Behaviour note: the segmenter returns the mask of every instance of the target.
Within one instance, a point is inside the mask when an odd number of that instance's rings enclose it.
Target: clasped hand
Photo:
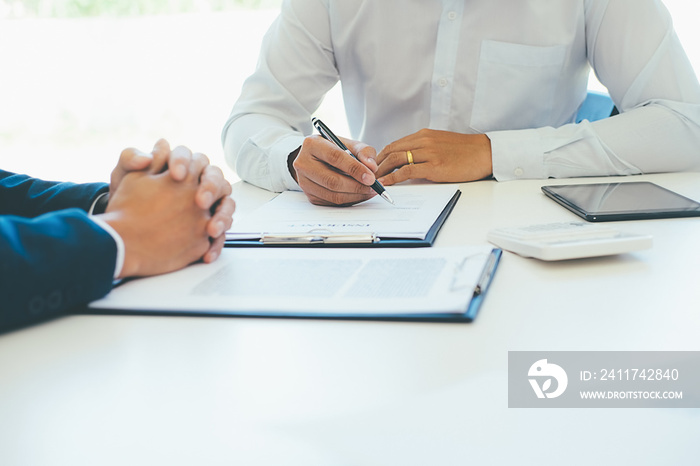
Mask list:
[[[230,196],[232,189],[219,168],[211,165],[204,154],[191,152],[187,147],[179,146],[171,150],[167,141],[160,139],[150,154],[131,148],[124,150],[111,176],[109,200],[104,218],[120,235],[124,241],[126,250],[122,276],[151,275],[176,270],[198,260],[211,263],[219,256],[225,241],[225,231],[231,227],[235,203]]]

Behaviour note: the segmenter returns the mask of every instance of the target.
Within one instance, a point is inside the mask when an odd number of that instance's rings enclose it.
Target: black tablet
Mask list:
[[[700,203],[650,182],[618,182],[614,183],[581,184],[548,186],[542,186],[542,191],[549,197],[586,220],[593,222],[667,218],[700,216]]]

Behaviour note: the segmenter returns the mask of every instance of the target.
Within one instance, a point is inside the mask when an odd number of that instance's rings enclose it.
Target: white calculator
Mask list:
[[[547,261],[552,261],[619,254],[651,248],[652,244],[652,236],[622,232],[610,226],[575,221],[554,223],[495,229],[490,231],[487,238],[492,243],[501,248],[518,254],[525,257],[532,257]]]

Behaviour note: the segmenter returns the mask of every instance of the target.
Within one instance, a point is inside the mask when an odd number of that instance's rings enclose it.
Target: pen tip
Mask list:
[[[381,197],[382,197],[393,205],[395,205],[395,203],[393,200],[385,190],[381,195]]]

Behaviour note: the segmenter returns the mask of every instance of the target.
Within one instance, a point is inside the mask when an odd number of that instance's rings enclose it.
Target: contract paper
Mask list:
[[[220,258],[212,264],[196,264],[177,272],[159,276],[128,281],[117,287],[104,298],[89,304],[92,309],[219,313],[226,314],[244,313],[305,314],[334,315],[351,314],[355,315],[429,313],[464,313],[491,257],[492,247],[484,245],[465,247],[394,249],[291,249],[272,248],[266,249],[234,248],[224,249]]]
[[[393,206],[378,196],[367,201],[350,207],[332,207],[318,206],[311,204],[304,193],[295,191],[285,191],[239,221],[235,219],[231,228],[226,234],[227,240],[241,240],[258,239],[267,234],[310,234],[315,233],[360,234],[372,233],[384,238],[424,239],[438,217],[457,191],[457,185],[405,185],[390,187],[390,194],[395,202]]]

